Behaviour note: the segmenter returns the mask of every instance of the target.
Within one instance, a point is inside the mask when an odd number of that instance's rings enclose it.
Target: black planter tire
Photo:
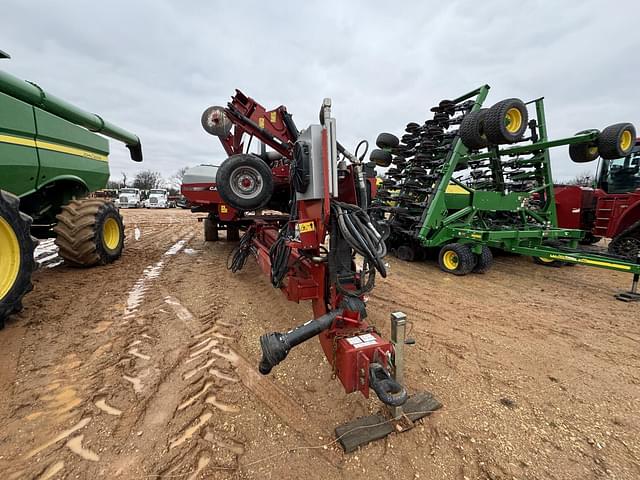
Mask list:
[[[217,172],[216,179],[218,191],[225,203],[234,208],[241,211],[251,211],[260,209],[266,206],[272,197],[274,187],[271,169],[264,161],[255,155],[247,154],[237,154],[228,158],[222,163]]]

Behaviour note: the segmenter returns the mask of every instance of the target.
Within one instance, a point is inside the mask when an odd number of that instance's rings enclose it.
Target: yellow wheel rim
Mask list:
[[[591,156],[595,156],[598,154],[598,150],[597,146],[593,146],[588,148],[588,154]]]
[[[107,249],[111,250],[115,250],[118,248],[120,241],[120,226],[118,222],[114,218],[110,217],[105,222],[103,228],[103,242]]]
[[[506,130],[510,133],[514,133],[519,131],[522,125],[522,114],[519,109],[515,108],[510,108],[507,112],[505,116],[505,122]]]
[[[459,257],[453,250],[449,250],[444,253],[443,258],[443,264],[447,270],[456,270],[459,264]]]
[[[620,147],[622,151],[626,152],[631,149],[633,143],[633,139],[630,131],[625,129],[621,136],[620,141]]]
[[[20,245],[16,235],[12,227],[5,219],[0,217],[0,300],[4,298],[11,290],[18,276],[20,268]]]

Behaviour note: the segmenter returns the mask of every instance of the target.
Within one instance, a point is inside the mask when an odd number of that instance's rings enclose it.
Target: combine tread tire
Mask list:
[[[56,216],[58,223],[52,230],[57,234],[55,243],[59,248],[59,254],[67,264],[76,267],[88,267],[111,263],[121,256],[124,245],[124,225],[118,210],[112,202],[101,199],[85,199],[81,200],[73,200],[68,204],[62,207],[62,212]],[[108,234],[105,229],[108,221],[112,229],[117,224],[117,244],[114,240],[112,247],[108,245]]]
[[[635,127],[630,123],[619,123],[607,127],[601,132],[598,138],[598,147],[601,158],[610,160],[624,157],[630,154],[636,142],[636,134]],[[626,143],[624,140],[626,136]]]
[[[586,143],[574,144],[569,146],[569,156],[574,163],[586,163],[597,159],[600,154],[598,148],[597,143],[590,142]],[[575,133],[578,135],[589,133],[596,132],[600,135],[598,130],[593,129],[591,130],[586,130]]]
[[[467,114],[462,121],[459,132],[460,137],[464,145],[471,150],[478,150],[487,147],[488,141],[484,133],[484,120],[488,109],[480,109],[480,110]]]
[[[528,114],[526,106],[522,101],[516,98],[502,100],[489,108],[485,116],[484,123],[484,132],[489,143],[496,145],[515,143],[521,140],[526,130],[528,123]],[[517,123],[511,124],[507,120],[513,113]]]
[[[31,276],[36,267],[36,263],[34,259],[34,250],[37,245],[37,240],[30,235],[30,230],[32,218],[19,211],[19,198],[10,193],[0,190],[0,218],[3,222],[0,228],[9,226],[5,233],[12,231],[16,238],[19,249],[19,267],[15,279],[6,292],[0,299],[0,329],[4,328],[4,321],[11,313],[22,311],[22,297],[33,289]],[[0,245],[0,271],[3,264],[3,252],[6,256],[9,249],[4,245]],[[0,243],[4,240],[0,230]]]
[[[473,270],[474,273],[478,273],[483,274],[489,271],[493,265],[493,256],[492,252],[489,247],[483,245],[481,254],[476,254],[477,261],[476,265]]]
[[[459,276],[467,275],[469,273],[476,267],[477,261],[476,257],[468,246],[460,243],[452,243],[442,247],[439,254],[439,266],[444,272],[453,274]]]

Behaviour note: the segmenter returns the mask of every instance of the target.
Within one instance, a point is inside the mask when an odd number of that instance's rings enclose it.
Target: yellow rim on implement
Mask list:
[[[556,260],[552,259],[543,257],[538,257],[539,260],[544,263],[552,263]]]
[[[633,139],[630,131],[628,130],[624,130],[621,136],[620,141],[620,147],[622,151],[626,152],[631,149],[633,143]]]
[[[509,133],[513,133],[518,132],[522,125],[522,114],[519,109],[515,108],[510,108],[507,112],[505,116],[505,124],[506,128]]]
[[[449,270],[456,270],[459,264],[459,257],[453,250],[449,250],[444,253],[443,258],[443,263],[445,267]]]
[[[120,226],[115,218],[109,217],[105,222],[103,226],[103,241],[106,248],[110,250],[115,250],[118,248],[120,241]]]
[[[5,219],[0,217],[0,300],[4,298],[10,291],[15,283],[19,273],[21,256],[20,247],[17,237],[12,227]]]

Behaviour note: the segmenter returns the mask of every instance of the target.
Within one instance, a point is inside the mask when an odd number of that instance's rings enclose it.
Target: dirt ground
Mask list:
[[[369,319],[388,335],[390,312],[403,310],[411,321],[410,334],[417,341],[407,352],[406,384],[411,392],[430,390],[445,406],[407,432],[394,435],[346,455],[334,441],[334,426],[378,410],[380,403],[357,394],[344,395],[315,340],[296,348],[268,378],[258,375],[259,335],[267,331],[283,331],[310,318],[310,306],[288,303],[251,260],[239,275],[225,269],[230,243],[204,243],[200,224],[185,210],[153,211],[124,211],[127,228],[126,254],[114,265],[81,271],[60,265],[47,253],[47,264],[34,275],[35,290],[25,298],[25,308],[0,333],[0,467],[3,480],[68,478],[179,479],[359,478],[430,479],[640,479],[640,306],[614,301],[612,294],[629,286],[629,276],[585,267],[559,269],[537,266],[525,258],[501,255],[490,273],[459,278],[441,273],[433,262],[407,264],[389,257],[390,275],[379,280],[369,300]]]

